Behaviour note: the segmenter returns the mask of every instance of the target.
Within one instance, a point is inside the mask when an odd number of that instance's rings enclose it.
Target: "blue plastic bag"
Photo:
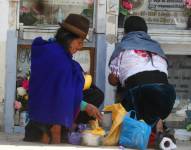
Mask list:
[[[136,119],[136,115],[135,114],[135,118],[131,118],[130,115],[132,111],[125,116],[122,125],[120,135],[119,144],[122,146],[130,148],[134,148],[138,149],[143,150],[147,149],[147,147],[149,139],[151,132],[151,127],[143,121],[140,121]]]

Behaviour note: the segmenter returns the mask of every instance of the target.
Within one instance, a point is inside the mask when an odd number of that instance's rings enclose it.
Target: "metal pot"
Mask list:
[[[110,129],[112,125],[112,112],[110,111],[102,111],[103,118],[101,124],[101,125],[106,131],[110,130]]]

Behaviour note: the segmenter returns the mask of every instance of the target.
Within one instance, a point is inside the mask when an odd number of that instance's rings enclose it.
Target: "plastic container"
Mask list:
[[[20,126],[24,127],[28,124],[29,120],[29,116],[27,111],[24,111],[20,113],[20,117],[19,124]]]
[[[112,125],[112,112],[110,111],[104,111],[102,112],[103,118],[101,124],[101,125],[106,131],[110,130],[110,129]]]

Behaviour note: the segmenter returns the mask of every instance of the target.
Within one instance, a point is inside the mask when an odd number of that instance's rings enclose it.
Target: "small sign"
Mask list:
[[[149,3],[148,8],[154,10],[158,10],[173,11],[182,11],[184,7],[183,0],[149,0]]]

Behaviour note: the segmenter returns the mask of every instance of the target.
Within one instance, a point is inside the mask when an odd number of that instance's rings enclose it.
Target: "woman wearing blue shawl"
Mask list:
[[[31,74],[29,88],[29,101],[28,106],[30,122],[28,124],[25,128],[25,141],[40,141],[44,143],[50,143],[57,144],[61,142],[62,132],[65,133],[66,129],[70,129],[75,121],[78,123],[84,121],[88,121],[93,118],[101,119],[101,115],[97,107],[99,107],[103,100],[103,94],[96,86],[92,86],[89,90],[83,91],[84,83],[84,73],[79,63],[72,59],[72,55],[83,47],[83,42],[89,30],[89,20],[82,16],[75,14],[71,14],[59,25],[61,26],[58,30],[54,40],[45,41],[40,37],[36,38],[32,43],[31,58]],[[81,114],[80,110],[85,112]]]

